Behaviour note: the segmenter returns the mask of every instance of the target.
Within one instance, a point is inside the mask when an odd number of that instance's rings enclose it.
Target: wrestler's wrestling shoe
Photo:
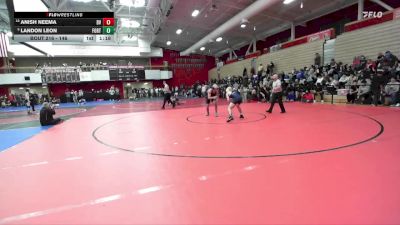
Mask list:
[[[229,116],[227,120],[227,123],[231,122],[231,121],[235,119],[231,116]]]

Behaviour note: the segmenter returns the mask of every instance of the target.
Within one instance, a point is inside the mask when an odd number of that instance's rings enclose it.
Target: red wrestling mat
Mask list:
[[[204,108],[192,108],[90,117],[73,118],[38,135],[0,154],[0,178],[3,184],[0,188],[0,223],[13,224],[252,224],[395,224],[400,222],[400,181],[397,177],[400,173],[400,128],[400,113],[398,109],[355,106],[337,106],[292,103],[286,105],[288,114],[280,114],[278,107],[273,114],[264,117],[262,112],[268,107],[264,104],[243,104],[246,119],[240,120],[236,117],[232,124],[225,124],[226,106],[220,108],[220,117],[204,117]]]

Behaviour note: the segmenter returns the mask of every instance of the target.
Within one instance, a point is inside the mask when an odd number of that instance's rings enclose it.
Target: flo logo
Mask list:
[[[380,12],[370,11],[365,11],[363,12],[363,16],[364,20],[366,18],[382,18],[383,14],[383,12],[379,11]]]

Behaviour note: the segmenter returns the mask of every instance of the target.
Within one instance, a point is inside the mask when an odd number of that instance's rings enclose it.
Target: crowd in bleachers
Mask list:
[[[372,104],[377,105],[382,104],[396,106],[400,106],[399,86],[400,76],[400,66],[398,58],[389,51],[384,54],[379,53],[376,60],[368,59],[363,56],[356,57],[352,65],[343,64],[332,59],[330,63],[322,66],[320,56],[316,54],[314,65],[298,69],[294,68],[292,72],[288,73],[279,73],[284,90],[284,95],[287,101],[292,101],[315,102],[316,100],[323,101],[325,95],[346,95],[348,103]],[[223,95],[224,88],[228,86],[236,86],[241,92],[245,99],[260,101],[269,101],[271,93],[271,75],[276,72],[270,63],[266,68],[261,65],[257,70],[252,69],[249,76],[244,70],[242,76],[235,76],[229,77],[219,80],[212,80],[209,85],[212,83],[218,83],[221,88],[221,95]]]

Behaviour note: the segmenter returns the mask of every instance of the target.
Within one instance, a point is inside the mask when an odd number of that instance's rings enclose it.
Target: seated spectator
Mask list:
[[[371,104],[372,100],[370,94],[370,85],[368,85],[366,80],[365,79],[361,81],[358,92],[358,98],[362,104]]]
[[[317,83],[316,88],[315,86],[314,98],[315,100],[317,96],[320,96],[320,100],[322,104],[324,101],[324,96],[323,87],[321,83]]]
[[[347,84],[350,79],[350,76],[346,75],[348,74],[344,74],[340,77],[339,82],[339,88],[344,88],[346,84]]]
[[[55,113],[54,106],[49,104],[50,103],[44,102],[42,108],[40,111],[40,123],[42,126],[55,125],[62,121],[60,120],[62,119],[58,118],[54,119],[53,116]]]
[[[398,104],[398,96],[400,88],[400,82],[396,81],[396,79],[395,78],[391,78],[390,82],[386,84],[384,91],[386,96],[390,97],[390,103],[388,104],[394,105]]]
[[[302,99],[302,101],[308,103],[313,103],[314,99],[314,98],[313,94],[309,91],[308,90],[303,94]]]
[[[292,102],[296,100],[296,96],[294,90],[290,90],[287,95],[286,101],[288,101]]]
[[[354,104],[356,99],[357,99],[357,95],[358,91],[357,87],[353,85],[354,86],[351,86],[349,93],[347,95],[347,103],[350,103]]]

